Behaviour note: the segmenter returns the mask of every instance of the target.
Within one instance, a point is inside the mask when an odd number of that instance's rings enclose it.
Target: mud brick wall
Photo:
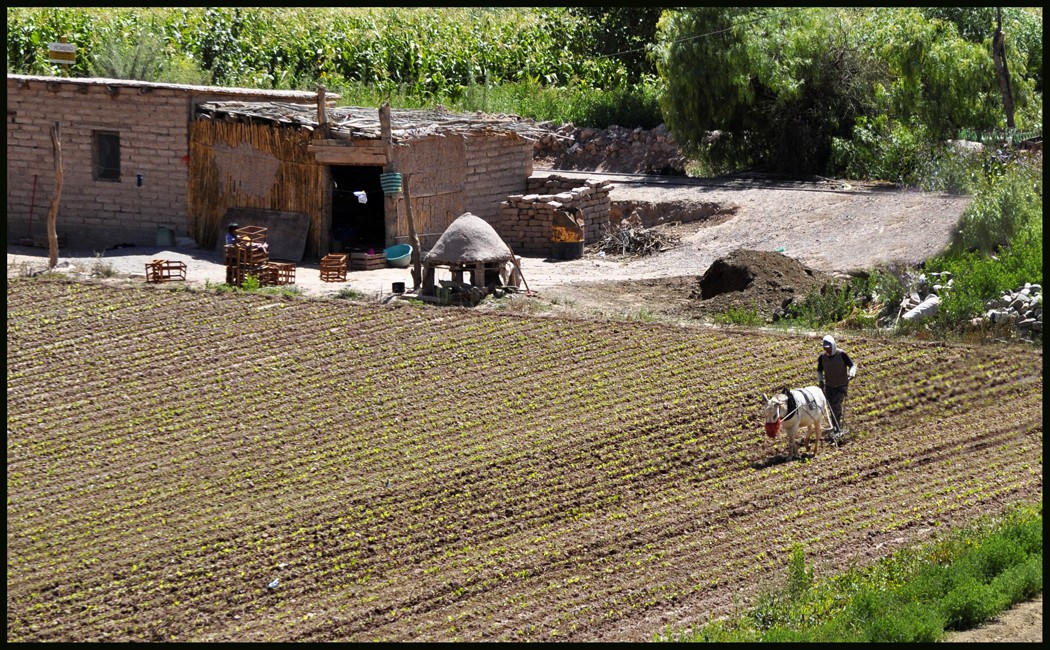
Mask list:
[[[294,91],[262,91],[214,88],[133,81],[7,75],[7,234],[10,241],[46,234],[47,215],[56,184],[51,128],[53,122],[59,123],[63,181],[57,217],[57,232],[64,236],[69,250],[100,250],[119,243],[155,246],[159,227],[173,228],[176,237],[187,237],[188,127],[194,105],[200,102],[227,99],[303,101],[316,97],[313,93]],[[120,149],[119,181],[95,180],[92,143],[95,130],[118,134]],[[142,186],[135,181],[141,173]]]
[[[533,255],[548,255],[551,248],[550,236],[553,213],[566,207],[575,207],[581,211],[584,223],[584,244],[596,242],[608,227],[611,202],[609,196],[611,182],[604,180],[583,180],[554,176],[544,178],[529,177],[526,189],[527,194],[510,196],[500,204],[501,214],[499,224],[492,224],[505,242],[518,254]]]
[[[421,246],[424,250],[433,245],[449,225],[462,214],[470,212],[494,226],[500,216],[500,204],[508,195],[524,192],[526,180],[532,173],[532,142],[519,137],[471,134],[460,137],[450,135],[421,138],[413,141],[411,147],[394,147],[391,152],[391,168],[410,174],[414,224]],[[403,195],[387,198],[386,223],[389,244],[407,242],[407,222]]]
[[[517,136],[472,136],[464,139],[466,172],[465,171],[463,204],[465,212],[469,212],[494,225],[499,221],[501,204],[508,195],[521,193],[526,190],[526,181],[533,173],[533,142]]]

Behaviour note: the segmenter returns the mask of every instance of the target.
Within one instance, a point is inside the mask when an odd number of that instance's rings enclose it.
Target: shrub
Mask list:
[[[337,292],[334,297],[339,299],[356,300],[360,300],[366,296],[358,290],[351,287],[344,287]]]
[[[964,575],[942,600],[941,606],[947,628],[956,630],[972,628],[985,622],[1005,608],[1007,604],[999,593],[989,585],[983,584],[973,575]]]
[[[261,284],[259,278],[253,274],[246,274],[240,288],[246,291],[257,291],[261,288]]]
[[[1038,556],[1029,558],[1022,563],[1009,567],[994,578],[990,584],[991,588],[1001,595],[1004,602],[1012,604],[1026,600],[1042,592],[1042,556]]]
[[[1017,523],[1004,529],[1002,534],[1009,539],[1013,541],[1027,554],[1035,554],[1042,555],[1043,543],[1043,530],[1041,521],[1035,520],[1033,521],[1025,521]]]
[[[802,601],[809,591],[813,583],[813,573],[811,568],[807,567],[803,550],[800,544],[796,543],[793,547],[788,561],[786,590],[789,598],[796,603]]]
[[[723,312],[713,316],[714,323],[728,325],[759,326],[762,322],[762,318],[759,316],[757,307],[743,308],[745,307],[730,307]]]
[[[982,582],[987,582],[1010,567],[1022,564],[1025,559],[1025,553],[1016,543],[1004,537],[996,535],[973,549],[965,556],[964,560],[971,569],[973,575]]]
[[[966,150],[959,147],[946,145],[934,145],[921,154],[917,181],[919,189],[929,192],[941,191],[951,194],[970,194],[974,191],[982,169],[984,153],[978,150]]]
[[[831,144],[830,173],[853,179],[865,179],[878,178],[908,185],[916,184],[923,168],[922,162],[927,151],[928,134],[922,125],[909,125],[891,121],[884,115],[872,118],[863,116],[856,118],[851,139],[833,138]]]
[[[207,84],[210,80],[209,75],[191,58],[166,46],[160,35],[141,29],[128,37],[110,32],[108,41],[101,45],[90,58],[89,71],[94,76],[110,78],[186,84]]]
[[[809,635],[801,631],[788,627],[776,626],[764,632],[761,636],[760,642],[803,642],[809,640]]]
[[[849,282],[842,286],[828,284],[810,290],[801,302],[791,305],[789,309],[789,316],[805,326],[818,328],[837,323],[853,314],[855,306],[863,306],[870,303],[877,281],[876,276],[870,274],[865,276],[857,276],[850,278]]]
[[[867,625],[860,635],[867,641],[882,643],[934,642],[939,640],[944,634],[944,618],[937,609],[924,602],[912,602],[904,603],[894,600],[892,606],[877,614]]]
[[[985,254],[990,254],[1003,247],[1009,246],[1013,238],[1022,232],[1027,225],[1042,218],[1041,170],[1034,165],[1023,162],[1004,163],[993,157],[987,160],[973,200],[962,216],[958,230],[954,233],[949,252],[956,253],[975,250]]]
[[[96,252],[95,256],[96,258],[92,265],[91,273],[92,277],[99,278],[111,278],[120,274],[110,263],[102,261],[102,253]]]

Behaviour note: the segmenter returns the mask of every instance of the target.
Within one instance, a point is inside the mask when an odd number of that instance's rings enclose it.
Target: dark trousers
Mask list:
[[[844,424],[842,410],[843,403],[847,395],[848,383],[840,386],[825,386],[824,393],[833,415],[833,423],[838,430],[844,429]]]

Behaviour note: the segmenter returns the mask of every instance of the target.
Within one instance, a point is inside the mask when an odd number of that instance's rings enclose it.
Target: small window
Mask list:
[[[119,134],[115,132],[93,131],[93,164],[95,180],[110,181],[120,181],[120,143]]]

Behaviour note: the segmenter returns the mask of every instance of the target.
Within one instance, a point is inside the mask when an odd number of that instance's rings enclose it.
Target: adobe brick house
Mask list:
[[[256,208],[256,219],[264,218],[290,232],[278,219],[297,219],[305,225],[305,255],[315,257],[334,251],[377,249],[409,241],[407,196],[411,198],[414,226],[423,249],[434,243],[450,223],[468,211],[495,225],[501,218],[500,204],[510,195],[523,192],[533,169],[534,137],[543,130],[533,123],[515,117],[453,114],[443,110],[382,109],[358,107],[329,107],[322,111],[320,92],[313,105],[275,102],[218,101],[199,104],[190,132],[189,231],[204,247],[214,246],[225,227],[230,209]],[[408,185],[406,193],[385,193],[380,176],[395,171],[402,174]]]
[[[102,249],[123,242],[154,246],[160,228],[172,228],[176,237],[191,237],[205,248],[215,246],[231,211],[253,210],[274,220],[297,216],[307,258],[356,245],[379,247],[408,241],[407,211],[403,194],[383,194],[380,174],[396,170],[408,176],[414,222],[424,248],[437,239],[449,223],[467,211],[495,224],[502,222],[500,204],[510,195],[521,194],[532,171],[533,138],[542,130],[530,122],[511,117],[452,114],[444,111],[398,110],[333,106],[334,96],[320,92],[252,90],[103,79],[85,79],[8,75],[8,236],[11,241],[44,231],[48,206],[54,187],[54,161],[50,136],[51,122],[60,122],[64,183],[57,222],[70,250]]]
[[[72,250],[100,250],[119,243],[155,245],[159,227],[171,228],[177,238],[188,234],[189,128],[197,104],[225,99],[293,101],[315,101],[316,92],[274,91],[167,84],[115,79],[49,77],[7,74],[7,234],[9,242],[46,233],[46,220],[55,185],[55,164],[50,132],[52,123],[58,121],[63,168],[63,183],[56,228]]]

